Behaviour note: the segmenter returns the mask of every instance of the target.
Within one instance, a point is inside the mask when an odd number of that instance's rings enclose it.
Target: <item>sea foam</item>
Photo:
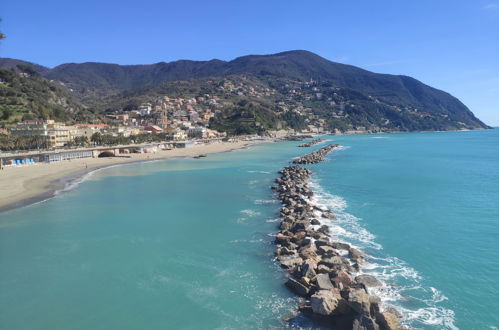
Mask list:
[[[365,229],[362,225],[363,220],[347,212],[348,203],[344,198],[328,193],[320,184],[318,180],[314,178],[308,185],[315,193],[311,200],[319,209],[328,209],[335,215],[336,219],[332,220],[323,219],[321,220],[331,228],[331,234],[335,241],[347,243],[356,248],[360,249],[366,253],[365,261],[361,266],[359,274],[368,274],[374,276],[382,282],[382,286],[370,289],[370,292],[380,297],[383,302],[383,309],[394,308],[403,315],[402,325],[412,328],[419,328],[429,326],[448,329],[456,329],[453,311],[437,305],[441,302],[448,299],[438,289],[424,285],[424,280],[418,272],[401,259],[386,255],[381,244],[376,242],[376,236]]]

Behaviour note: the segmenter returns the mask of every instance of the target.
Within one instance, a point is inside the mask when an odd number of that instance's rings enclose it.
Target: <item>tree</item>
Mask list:
[[[6,38],[6,35],[0,32],[0,40]],[[0,23],[2,21],[1,17],[0,19]]]
[[[102,134],[98,132],[97,132],[92,135],[90,140],[96,145],[101,145],[103,141]]]

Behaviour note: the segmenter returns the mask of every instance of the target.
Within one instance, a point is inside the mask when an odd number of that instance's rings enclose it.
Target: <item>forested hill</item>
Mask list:
[[[193,61],[183,60],[167,63],[163,62],[147,65],[123,65],[99,63],[63,64],[51,69],[40,67],[34,68],[45,78],[61,82],[72,91],[72,95],[84,103],[104,108],[115,102],[122,103],[122,98],[131,95],[135,97],[153,95],[160,90],[160,86],[176,81],[188,81],[195,86],[201,84],[209,84],[205,78],[222,78],[247,77],[276,91],[273,97],[267,99],[268,103],[291,102],[290,107],[298,106],[313,107],[318,110],[316,114],[332,124],[353,127],[358,126],[405,130],[479,128],[487,128],[463,103],[450,94],[426,85],[410,77],[375,73],[356,67],[333,62],[307,51],[298,50],[269,55],[253,55],[243,56],[230,61],[213,60],[209,61]],[[300,94],[307,95],[300,99],[296,94],[291,95],[288,86],[306,88],[299,84],[313,80],[314,86]],[[274,107],[269,105],[267,110],[271,112]]]

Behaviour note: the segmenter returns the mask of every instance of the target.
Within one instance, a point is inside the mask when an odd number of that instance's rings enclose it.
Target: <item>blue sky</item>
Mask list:
[[[94,61],[124,64],[142,64],[181,59],[206,60],[217,58],[225,60],[248,54],[266,54],[295,49],[306,49],[334,61],[355,65],[376,72],[410,75],[432,86],[449,92],[459,98],[480,118],[490,125],[499,126],[499,0],[429,0],[407,1],[394,0],[360,1],[274,1],[270,0],[236,1],[156,1],[96,0],[77,1],[48,0],[42,1],[5,0],[0,2],[1,31],[8,36],[0,45],[0,57],[18,58],[52,67],[62,63]]]

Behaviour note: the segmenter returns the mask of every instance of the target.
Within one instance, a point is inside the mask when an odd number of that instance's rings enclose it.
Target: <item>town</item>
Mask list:
[[[389,131],[390,119],[379,118],[380,125],[350,125],[347,120],[356,119],[356,108],[381,104],[398,112],[420,117],[431,116],[416,109],[404,108],[382,103],[379,99],[370,96],[360,100],[350,91],[311,79],[307,81],[277,80],[268,85],[255,80],[249,76],[216,78],[200,80],[194,89],[190,82],[179,82],[187,87],[169,95],[154,95],[137,104],[130,102],[118,109],[109,109],[104,112],[101,119],[92,123],[62,122],[51,119],[41,119],[22,120],[7,128],[0,129],[0,165],[5,166],[29,164],[38,162],[90,157],[105,155],[101,151],[109,147],[122,147],[112,154],[141,152],[189,146],[195,143],[205,143],[222,140],[274,138],[299,134],[350,134]],[[230,134],[221,126],[215,124],[231,112],[244,113],[247,103],[264,104],[273,117],[266,124],[251,113],[241,120],[243,127],[242,131]],[[22,156],[27,150],[29,155]]]

